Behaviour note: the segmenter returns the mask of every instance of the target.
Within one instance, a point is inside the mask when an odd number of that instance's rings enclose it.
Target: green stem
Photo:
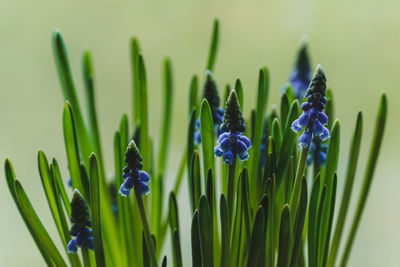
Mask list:
[[[142,222],[145,239],[148,249],[148,253],[149,251],[151,261],[153,266],[158,266],[155,252],[154,245],[152,241],[151,234],[149,229],[149,225],[147,220],[145,210],[141,193],[139,190],[138,181],[135,181],[134,188],[136,198]]]
[[[89,267],[91,266],[90,261],[88,248],[84,246],[81,248],[83,261],[85,267]]]
[[[290,207],[293,214],[296,214],[298,202],[299,202],[299,198],[301,186],[301,182],[304,172],[306,165],[306,164],[308,153],[310,146],[306,146],[308,147],[302,147],[301,153],[295,178],[294,186],[292,194],[291,193]]]
[[[228,212],[230,220],[231,221],[232,221],[233,213],[232,215],[233,207],[234,194],[235,180],[236,160],[236,154],[235,157],[233,164],[232,164],[228,167],[227,186],[227,196]]]

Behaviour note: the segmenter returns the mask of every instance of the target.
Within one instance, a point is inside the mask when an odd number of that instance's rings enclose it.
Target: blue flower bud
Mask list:
[[[122,175],[125,180],[122,184],[119,191],[120,194],[125,197],[130,193],[132,189],[135,185],[137,183],[138,188],[142,195],[148,194],[150,191],[148,184],[150,182],[150,178],[147,172],[140,170],[143,166],[142,161],[142,157],[133,139],[128,145],[127,150],[125,154],[125,161],[127,165],[123,170],[123,175]]]

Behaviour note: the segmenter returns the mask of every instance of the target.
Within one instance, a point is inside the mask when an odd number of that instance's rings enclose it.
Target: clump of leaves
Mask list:
[[[149,131],[148,114],[147,78],[144,58],[137,39],[133,38],[130,44],[133,84],[132,89],[132,115],[124,114],[114,136],[114,162],[106,164],[103,158],[96,108],[94,71],[89,50],[83,52],[82,64],[86,106],[79,101],[64,41],[59,30],[53,33],[54,55],[65,103],[62,121],[68,162],[62,164],[68,166],[72,187],[80,192],[78,209],[70,206],[69,189],[65,187],[56,158],[49,162],[43,151],[38,152],[39,172],[47,201],[68,259],[58,249],[37,215],[9,160],[5,161],[5,175],[11,195],[47,266],[100,266],[158,266],[167,266],[167,256],[160,257],[167,232],[171,234],[172,253],[168,265],[183,266],[184,258],[181,252],[181,236],[191,235],[192,266],[311,266],[346,266],[371,186],[384,132],[387,112],[387,99],[385,93],[381,97],[364,178],[355,213],[349,213],[348,209],[357,170],[363,127],[363,113],[358,113],[349,151],[346,175],[340,178],[337,174],[339,167],[340,121],[334,120],[332,90],[326,90],[325,75],[321,69],[317,69],[318,80],[311,80],[306,98],[293,91],[289,82],[282,93],[279,115],[276,110],[267,111],[269,89],[269,73],[266,67],[260,68],[255,105],[250,107],[250,114],[242,114],[246,88],[238,78],[232,93],[226,86],[225,99],[228,103],[222,125],[214,122],[215,110],[222,114],[219,99],[199,99],[199,80],[205,79],[205,85],[209,84],[215,66],[219,37],[219,22],[215,19],[206,69],[208,74],[200,79],[196,74],[192,77],[189,90],[187,141],[182,143],[182,156],[176,173],[175,184],[169,194],[165,184],[172,122],[173,92],[173,77],[170,59],[165,59],[163,66],[163,109],[161,115],[161,134]],[[85,219],[79,229],[85,229],[93,241],[81,247],[82,258],[76,253],[68,253],[68,243],[72,240],[69,221],[77,224],[77,217]],[[298,78],[301,70],[305,73],[300,85],[304,91],[310,76],[310,61],[303,43],[290,83]],[[189,199],[193,216],[189,218],[179,216],[177,196],[186,172],[189,186]],[[229,166],[214,157],[222,152],[229,154]],[[301,105],[308,119],[300,121],[300,101],[307,98],[308,104]],[[191,222],[191,233],[181,233],[180,224]],[[336,201],[337,186],[344,186],[342,200]],[[306,128],[307,141],[298,146],[299,134],[305,135],[302,127]],[[105,176],[106,167],[115,169],[112,181]],[[309,111],[314,107],[330,119],[320,116],[317,123],[314,112]],[[318,123],[327,127],[331,136],[322,135]],[[351,224],[350,232],[346,237],[342,231],[346,222]],[[160,138],[160,145],[157,151],[152,145],[155,138]],[[170,195],[168,210],[163,210],[166,195]],[[194,142],[196,130],[202,142]],[[345,246],[343,256],[338,253],[341,245]],[[126,197],[118,193],[122,184],[122,190]],[[128,194],[133,187],[135,194]]]

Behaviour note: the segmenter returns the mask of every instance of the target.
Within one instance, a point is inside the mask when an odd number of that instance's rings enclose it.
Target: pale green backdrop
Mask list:
[[[158,140],[161,99],[161,62],[166,55],[171,57],[174,70],[175,88],[172,146],[168,167],[172,178],[183,147],[181,141],[185,140],[188,87],[191,75],[195,73],[203,75],[213,18],[218,16],[221,26],[221,39],[215,74],[221,89],[228,82],[232,84],[237,77],[241,77],[245,90],[245,112],[254,104],[257,72],[263,64],[269,68],[271,76],[271,92],[269,104],[278,103],[281,86],[287,79],[301,35],[308,34],[313,65],[320,63],[325,68],[329,86],[333,88],[336,105],[336,116],[342,121],[341,168],[339,175],[339,188],[343,188],[344,161],[347,157],[349,141],[358,110],[364,110],[365,127],[360,167],[354,193],[359,191],[378,101],[382,91],[387,91],[389,103],[389,118],[381,155],[369,199],[348,266],[399,266],[400,236],[399,196],[400,174],[398,151],[400,147],[399,131],[400,97],[399,87],[400,57],[400,2],[396,0],[378,1],[290,1],[284,0],[240,1],[122,1],[23,1],[1,0],[0,8],[0,160],[10,157],[14,164],[18,178],[22,181],[36,209],[55,240],[59,243],[40,182],[36,159],[38,149],[43,149],[49,157],[58,157],[66,181],[67,175],[61,121],[63,102],[51,52],[51,31],[58,27],[65,37],[78,87],[82,90],[80,60],[83,47],[90,47],[94,59],[98,108],[105,157],[109,162],[107,170],[112,171],[112,137],[123,112],[131,113],[131,85],[128,44],[131,36],[138,36],[143,50],[148,70],[150,122],[151,135]],[[0,266],[44,266],[43,261],[13,203],[1,170],[0,175]],[[188,192],[180,191],[181,218],[190,221],[186,198]],[[183,235],[183,250],[186,266],[190,266],[190,244],[188,236]],[[188,234],[189,224],[182,221],[183,229]]]

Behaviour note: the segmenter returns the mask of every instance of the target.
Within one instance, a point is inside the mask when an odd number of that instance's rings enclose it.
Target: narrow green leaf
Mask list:
[[[43,250],[47,252],[52,259],[56,266],[67,266],[60,253],[57,249],[51,238],[38,217],[31,204],[22,186],[18,180],[15,180],[15,192],[17,197],[20,204],[21,209],[25,215],[26,218],[32,229],[36,234],[39,243]]]
[[[361,218],[366,202],[372,181],[377,162],[378,157],[382,142],[386,123],[387,111],[387,99],[386,94],[382,94],[379,107],[376,121],[374,134],[369,156],[365,174],[361,191],[359,198],[355,215],[353,221],[349,236],[347,240],[343,256],[341,262],[340,266],[346,266],[352,247],[355,237]]]
[[[281,216],[281,220],[279,236],[279,245],[278,256],[277,267],[285,267],[289,266],[290,254],[291,233],[291,229],[290,214],[289,207],[286,203],[283,208]]]
[[[198,218],[199,222],[199,231],[200,237],[201,251],[203,266],[210,266],[210,267],[214,266],[213,251],[213,238],[212,219],[211,212],[209,207],[209,203],[206,197],[204,195],[200,197],[199,206],[199,214]]]
[[[181,267],[183,266],[182,262],[181,247],[179,238],[179,234],[177,230],[176,229],[173,233],[173,248],[174,262],[175,264],[173,265],[177,267]]]
[[[315,267],[317,266],[316,259],[317,255],[316,254],[317,249],[316,244],[316,220],[318,204],[318,199],[320,188],[320,175],[318,175],[315,180],[312,188],[309,207],[308,216],[308,258],[309,266],[311,267]]]
[[[235,214],[233,224],[233,229],[231,235],[231,266],[238,266],[240,253],[240,248],[242,232],[243,211],[241,203],[242,203],[242,190],[238,190],[240,189],[242,183],[243,173],[243,171],[240,176],[239,176],[237,188],[238,188],[236,195],[236,203]]]
[[[164,267],[167,267],[167,256],[164,256],[163,258],[162,265],[160,266]]]
[[[199,84],[198,76],[197,75],[193,75],[191,79],[191,81],[189,89],[189,114],[191,113],[193,109],[195,109],[197,105],[197,101]]]
[[[69,219],[71,215],[71,210],[70,201],[67,195],[63,181],[61,178],[61,176],[59,168],[58,163],[55,158],[53,158],[52,163],[54,171],[54,172],[58,174],[54,176],[55,181],[63,203],[65,209],[66,209],[68,216]]]
[[[241,79],[237,79],[235,84],[235,88],[234,89],[237,95],[241,110],[243,110],[244,106],[243,107],[244,99],[244,94],[242,84],[240,80]],[[226,102],[227,101],[223,102],[226,103]],[[230,90],[228,93],[229,94]]]
[[[82,175],[80,167],[81,160],[79,154],[78,142],[74,120],[74,117],[70,105],[67,101],[64,107],[63,118],[63,124],[64,138],[67,155],[69,169],[73,188],[77,188],[85,199],[89,199],[89,193],[84,185],[89,181],[84,181]]]
[[[23,220],[36,244],[41,254],[45,261],[48,266],[54,266],[54,262],[50,256],[47,252],[45,247],[41,245],[41,240],[39,235],[32,226],[29,222],[27,217],[22,208],[15,191],[14,180],[15,182],[15,174],[11,161],[7,158],[5,161],[5,175],[8,187],[11,195]]]
[[[322,219],[324,205],[327,200],[327,185],[323,185],[323,186],[320,197],[319,198],[317,209],[316,217],[315,238],[316,239],[315,246],[316,250],[314,254],[316,258],[312,261],[317,265],[314,266],[318,266],[318,260],[322,254],[323,246],[321,243],[321,236],[320,236],[322,225],[324,222]]]
[[[210,168],[214,174],[215,173],[214,162],[214,131],[213,120],[211,110],[209,105],[206,99],[203,99],[201,104],[200,113],[200,129],[203,158],[203,172],[205,178]]]
[[[262,267],[266,265],[266,260],[267,260],[266,256],[267,252],[267,236],[269,224],[271,223],[270,220],[269,214],[270,204],[269,198],[267,194],[264,194],[259,204],[263,209],[264,215],[264,230],[260,247],[260,251],[258,263],[257,267]],[[254,230],[254,225],[253,228]]]
[[[326,95],[327,101],[325,105],[325,109],[324,110],[326,114],[330,120],[329,120],[327,125],[325,126],[329,129],[331,129],[334,121],[334,106],[332,90],[329,87],[326,92]]]
[[[187,159],[188,173],[188,177],[190,177],[190,173],[191,171],[189,167],[191,164],[192,156],[195,148],[194,143],[195,124],[196,122],[196,110],[195,108],[190,111],[189,119],[189,123],[187,133],[187,155],[188,155]],[[189,182],[189,186],[191,186],[190,184],[190,180]]]
[[[38,164],[39,172],[42,183],[43,188],[47,199],[48,204],[50,209],[55,223],[63,244],[67,244],[67,238],[64,234],[63,228],[61,220],[59,211],[57,206],[57,202],[56,198],[58,198],[53,189],[52,179],[50,175],[49,167],[47,159],[43,151],[39,151],[38,156]]]
[[[83,78],[84,82],[87,101],[87,105],[89,121],[89,135],[92,141],[94,150],[98,158],[99,164],[99,170],[101,167],[100,166],[104,166],[103,159],[101,141],[98,123],[96,107],[95,100],[94,83],[92,62],[91,55],[89,50],[85,50],[82,57],[83,73]]]
[[[242,181],[241,185],[242,195],[242,200],[243,218],[245,225],[246,241],[250,241],[251,228],[250,221],[251,213],[250,215],[249,188],[249,183],[247,170],[248,169],[244,168],[242,173],[242,177],[241,181]]]
[[[327,158],[326,161],[325,172],[323,176],[323,184],[327,184],[327,185],[331,184],[331,182],[333,178],[333,174],[336,172],[338,164],[339,157],[340,141],[340,123],[337,119],[334,123],[330,132],[330,138],[328,144]],[[328,199],[330,199],[331,195],[331,194],[328,189]]]
[[[281,146],[282,142],[282,134],[279,121],[278,118],[275,118],[272,123],[272,136],[275,142],[275,147],[277,151],[280,151]]]
[[[172,113],[173,97],[173,89],[172,72],[170,59],[164,60],[163,71],[164,75],[163,82],[164,86],[163,95],[164,102],[163,105],[162,124],[162,128],[160,144],[160,148],[158,160],[158,173],[163,177],[165,170],[166,159],[168,148],[170,132],[171,124]]]
[[[89,155],[93,152],[92,145],[89,139],[87,130],[85,125],[77,95],[73,79],[70,65],[67,52],[63,38],[60,32],[57,30],[53,32],[53,49],[55,61],[59,76],[64,96],[64,100],[71,103],[71,113],[73,113],[76,121],[76,129],[77,140],[79,140],[79,144],[80,153],[82,153],[83,161],[85,166],[88,166]],[[82,194],[83,192],[79,188],[78,189]]]
[[[324,210],[325,206],[329,208],[328,212],[327,221],[323,222],[322,225],[326,224],[324,232],[322,232],[322,237],[319,242],[321,250],[323,254],[318,256],[320,256],[320,266],[326,266],[326,262],[328,255],[330,241],[332,225],[333,223],[333,219],[335,207],[336,192],[337,184],[337,177],[335,172],[331,187],[332,189],[331,197],[330,201],[324,203],[330,205],[324,205]]]
[[[219,38],[219,23],[218,19],[216,19],[214,20],[212,36],[210,45],[209,49],[209,53],[207,63],[207,70],[213,71],[214,69],[218,46]]]
[[[132,115],[133,120],[132,125],[138,125],[140,124],[141,114],[141,94],[139,77],[138,60],[140,49],[138,41],[136,38],[132,38],[130,44],[131,61],[132,79],[132,87],[133,93],[132,95],[133,99],[132,103],[133,109],[133,117]]]
[[[329,254],[327,266],[334,267],[338,252],[340,243],[342,236],[344,224],[346,219],[352,190],[360,151],[363,123],[362,114],[363,113],[359,112],[357,118],[355,130],[352,139],[350,149],[349,158],[347,166],[346,180],[343,192],[342,199],[335,230],[332,241],[331,248]]]
[[[289,101],[288,97],[286,93],[284,93],[281,97],[280,114],[280,115],[282,126],[285,126],[286,124],[287,119],[289,111],[290,105],[289,106]]]
[[[263,207],[259,206],[256,213],[252,229],[249,248],[247,266],[250,267],[257,266],[260,258],[261,254],[265,252],[263,244],[265,240],[264,236],[265,234],[265,225],[264,216],[265,216]]]
[[[96,157],[94,154],[92,154],[89,161],[90,165],[90,177],[91,199],[91,205],[92,227],[93,233],[94,247],[96,262],[97,267],[106,266],[102,237],[101,215],[100,200],[100,182],[98,165]]]
[[[278,189],[283,179],[283,176],[285,173],[289,164],[289,160],[292,155],[293,151],[294,151],[297,140],[297,134],[291,129],[291,125],[294,120],[298,118],[300,108],[299,104],[297,100],[294,100],[290,108],[289,113],[287,117],[286,124],[283,133],[283,140],[281,148],[278,154],[276,173],[277,182]]]
[[[291,258],[290,265],[291,266],[295,267],[299,261],[299,256],[301,248],[303,244],[302,236],[303,234],[303,229],[305,221],[307,206],[307,199],[308,195],[307,188],[307,182],[305,177],[303,177],[301,187],[300,199],[298,208],[295,220],[293,232],[293,245],[292,254]]]
[[[198,209],[198,202],[201,195],[202,194],[201,185],[200,164],[199,155],[197,151],[194,151],[191,162],[190,175],[190,182],[191,186],[190,190],[191,194],[191,197],[192,209],[194,213],[194,210]]]
[[[138,70],[140,90],[140,103],[141,101],[140,108],[141,106],[140,115],[140,149],[143,159],[143,163],[144,169],[150,169],[151,166],[150,161],[150,145],[148,127],[148,109],[147,86],[147,82],[145,65],[143,56],[139,54],[138,59]]]
[[[223,267],[227,267],[231,266],[230,263],[230,240],[231,226],[230,228],[231,223],[230,216],[229,218],[228,208],[225,196],[222,194],[220,198],[220,209],[221,231],[221,243],[222,247],[221,252],[221,262],[220,266]]]
[[[192,257],[192,266],[195,267],[201,267],[202,265],[202,255],[201,248],[200,235],[199,228],[200,230],[199,223],[199,213],[196,209],[193,215],[191,229],[191,237]]]
[[[258,179],[256,179],[257,175],[260,157],[260,150],[262,134],[264,128],[263,126],[268,95],[269,87],[269,76],[268,71],[265,67],[259,70],[259,74],[258,87],[257,100],[256,115],[254,131],[254,137],[252,147],[250,154],[251,160],[249,175],[255,179],[251,179],[252,184],[251,187],[252,191],[256,192],[259,187],[261,183],[261,177]],[[258,203],[259,197],[257,194],[252,194],[250,202],[253,208]]]
[[[277,222],[276,218],[278,214],[276,207],[276,182],[274,174],[272,177],[267,179],[266,188],[266,192],[269,197],[269,203],[268,212],[269,210],[268,219],[267,231],[266,252],[266,257],[265,262],[266,266],[274,266],[275,262],[276,240],[276,226]]]

